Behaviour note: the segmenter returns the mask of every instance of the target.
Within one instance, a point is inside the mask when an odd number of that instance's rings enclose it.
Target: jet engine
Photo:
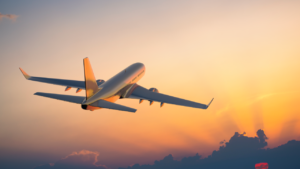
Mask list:
[[[155,88],[151,88],[148,90],[154,92],[159,93],[159,91]]]
[[[96,80],[98,86],[104,83],[105,81],[101,79],[97,79],[99,80]]]

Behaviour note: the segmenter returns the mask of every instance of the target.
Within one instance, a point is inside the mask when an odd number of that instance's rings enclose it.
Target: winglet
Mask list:
[[[207,108],[208,108],[214,99],[214,97],[207,106]]]
[[[21,68],[19,68],[22,73],[26,79],[29,79],[31,77]]]

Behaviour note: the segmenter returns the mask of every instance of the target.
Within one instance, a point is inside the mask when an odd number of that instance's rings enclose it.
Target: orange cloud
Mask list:
[[[16,20],[18,16],[13,14],[1,14],[0,12],[0,20],[2,20],[2,18],[6,18],[14,21]]]
[[[75,167],[79,169],[91,168],[100,169],[107,169],[107,167],[105,165],[97,164],[98,160],[99,153],[87,150],[82,150],[78,152],[74,152],[69,155],[68,155],[55,163],[51,163],[44,165],[36,167],[35,169],[43,169],[48,168],[50,167],[54,169],[69,168],[73,168]]]
[[[87,150],[82,150],[78,152],[74,152],[67,156],[58,162],[60,163],[76,165],[79,164],[77,165],[94,166],[107,168],[106,167],[105,165],[101,165],[97,164],[98,160],[99,153]]]

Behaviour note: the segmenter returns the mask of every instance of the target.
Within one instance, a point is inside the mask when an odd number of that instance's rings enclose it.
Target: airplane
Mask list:
[[[134,112],[138,111],[136,109],[128,107],[119,104],[113,103],[119,99],[129,98],[132,99],[139,99],[139,103],[141,103],[145,100],[149,100],[151,106],[154,101],[162,103],[160,105],[161,108],[165,103],[190,107],[203,109],[207,109],[210,105],[212,103],[213,99],[207,105],[159,93],[159,91],[155,88],[150,88],[149,90],[137,84],[138,81],[144,76],[145,72],[145,68],[144,64],[140,63],[135,63],[131,65],[113,77],[106,81],[100,79],[96,80],[88,57],[83,59],[84,73],[84,77],[85,81],[70,80],[49,78],[41,77],[29,76],[21,67],[20,69],[22,73],[27,80],[35,81],[52,84],[66,86],[65,92],[69,90],[73,87],[73,88],[77,88],[76,93],[77,93],[84,89],[87,97],[81,96],[64,95],[51,93],[36,92],[34,95],[36,95],[50,98],[69,102],[74,103],[81,104],[82,109],[93,111],[97,109],[103,108],[123,111]]]

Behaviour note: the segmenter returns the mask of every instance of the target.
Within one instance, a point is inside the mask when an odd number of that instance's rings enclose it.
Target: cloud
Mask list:
[[[220,142],[221,145],[225,143],[227,141],[225,140],[224,140]]]
[[[1,14],[0,12],[0,20],[2,20],[2,18],[6,18],[14,21],[16,20],[18,16],[13,14]]]
[[[132,166],[127,167],[127,169],[193,169],[197,168],[206,169],[213,169],[226,168],[237,169],[244,168],[248,169],[255,167],[255,164],[263,162],[267,162],[272,169],[289,168],[300,168],[300,163],[298,162],[300,155],[300,141],[293,140],[283,145],[276,148],[270,149],[264,149],[267,144],[266,140],[268,139],[263,130],[257,130],[257,137],[249,137],[245,136],[245,133],[241,134],[237,132],[233,135],[229,141],[225,143],[225,145],[220,146],[219,150],[213,152],[209,157],[201,159],[201,157],[197,154],[194,156],[184,158],[180,161],[174,160],[171,154],[167,156],[163,159],[159,161],[155,161],[153,165],[142,165],[136,164]]]
[[[230,141],[223,140],[218,150],[213,151],[211,155],[206,158],[202,158],[198,153],[195,156],[185,157],[180,160],[174,160],[173,156],[170,154],[161,160],[156,160],[153,165],[148,164],[144,165],[136,164],[126,167],[126,169],[194,169],[198,168],[205,169],[216,169],[225,168],[238,169],[242,168],[249,169],[253,169],[256,163],[267,162],[272,169],[293,168],[300,168],[299,158],[300,156],[300,141],[292,140],[278,147],[270,149],[266,149],[268,138],[263,130],[258,130],[255,137],[248,137],[245,132],[241,134],[236,131],[229,140]],[[100,165],[98,159],[100,153],[87,150],[81,150],[83,151],[74,152],[66,156],[60,160],[54,163],[50,163],[36,167],[34,169],[107,169],[106,165]],[[0,159],[0,168],[25,168],[23,164],[17,164],[18,160],[13,162],[9,161],[5,163],[6,159]],[[12,163],[17,167],[12,167]],[[118,169],[124,169],[123,167]]]
[[[83,151],[75,152],[74,152],[69,155],[68,155],[57,162],[55,163],[51,163],[36,167],[35,169],[69,169],[73,168],[80,169],[107,169],[107,167],[105,165],[97,164],[98,160],[99,153],[97,152],[90,151],[86,150],[81,150]]]

